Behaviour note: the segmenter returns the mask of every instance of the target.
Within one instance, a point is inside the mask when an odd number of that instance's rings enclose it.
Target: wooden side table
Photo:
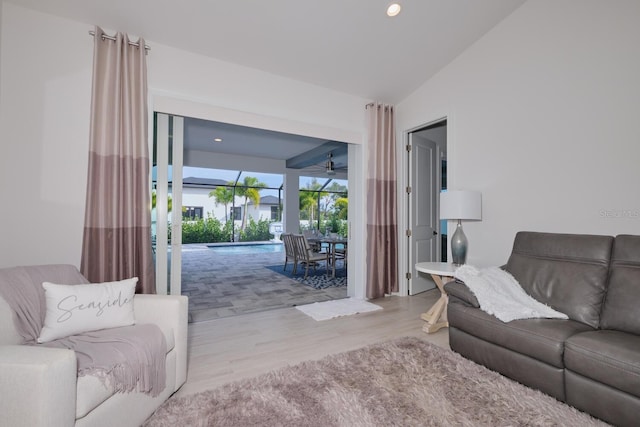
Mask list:
[[[441,293],[440,298],[427,312],[422,314],[420,318],[427,322],[423,327],[423,331],[427,333],[432,333],[437,331],[443,327],[448,327],[447,310],[448,297],[444,289],[444,284],[452,280],[455,270],[459,267],[450,263],[434,262],[421,262],[414,265],[417,271],[430,274],[433,280]]]

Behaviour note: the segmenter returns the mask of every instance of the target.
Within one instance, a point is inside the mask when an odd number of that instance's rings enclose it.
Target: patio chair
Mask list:
[[[335,277],[336,265],[338,260],[343,260],[343,267],[346,273],[347,265],[347,247],[346,242],[342,243],[343,242],[333,241],[328,246],[329,251],[328,258],[328,263],[332,268],[332,276]]]
[[[344,244],[342,248],[335,248],[335,256],[336,260],[338,260],[342,259],[344,268],[346,271],[347,265],[347,248]]]
[[[314,230],[303,230],[302,234],[307,240],[307,242],[314,251],[319,252],[321,251],[322,247],[321,243],[318,238]]]
[[[304,280],[308,277],[309,266],[313,266],[314,271],[319,262],[325,262],[326,268],[328,272],[328,262],[327,253],[313,251],[304,235],[294,235],[292,236],[294,243],[298,263],[305,265],[305,271]]]
[[[298,261],[296,254],[295,245],[293,240],[293,236],[290,232],[281,234],[281,238],[284,244],[285,252],[285,261],[283,269],[286,271],[287,264],[290,260],[293,264],[292,274],[296,274]]]

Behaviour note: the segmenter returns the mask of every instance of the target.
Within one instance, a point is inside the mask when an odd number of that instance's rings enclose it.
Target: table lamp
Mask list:
[[[440,219],[453,219],[458,221],[456,230],[452,237],[451,244],[452,261],[454,265],[460,265],[465,264],[468,245],[468,241],[463,231],[461,220],[481,220],[482,209],[481,206],[481,193],[476,191],[456,190],[449,190],[440,193]]]

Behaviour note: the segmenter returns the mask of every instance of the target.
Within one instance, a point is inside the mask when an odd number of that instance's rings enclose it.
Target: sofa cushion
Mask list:
[[[638,414],[640,414],[640,398],[624,392],[566,369],[564,372],[564,379],[566,391],[566,403],[582,411],[590,414],[607,422],[612,426],[625,426],[634,427],[638,426]]]
[[[579,332],[593,330],[592,328],[582,323],[570,320],[552,319],[528,319],[516,320],[505,323],[479,309],[451,300],[448,306],[448,319],[450,325],[476,337],[519,353],[524,354],[550,365],[560,368],[564,366],[563,362],[564,344],[567,338]]]
[[[600,330],[581,333],[573,336],[568,339],[565,346],[565,362],[566,368],[583,376],[610,386],[617,389],[640,397],[640,344],[640,336],[629,334],[624,332],[607,330]]]
[[[561,401],[565,400],[564,379],[564,368],[559,368],[548,364],[524,354],[503,347],[473,336],[454,327],[449,327],[449,334],[450,346],[452,350],[473,361],[530,387],[538,389],[552,396]]]
[[[567,314],[569,318],[598,328],[606,287],[613,237],[607,236],[564,234],[529,232],[519,232],[516,236],[512,252],[505,269],[517,279],[527,293],[537,300],[548,305],[561,312]]]
[[[601,320],[601,328],[628,332],[640,335],[640,315],[638,311],[640,304],[640,236],[620,235],[615,238],[611,265],[609,283]]]

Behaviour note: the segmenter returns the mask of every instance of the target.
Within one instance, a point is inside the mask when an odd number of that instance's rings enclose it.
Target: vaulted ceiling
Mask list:
[[[154,42],[193,52],[364,98],[394,104],[406,97],[522,4],[526,0],[398,0],[403,10],[392,19],[385,14],[389,0],[66,0],[4,0],[29,8],[102,27],[106,30],[126,32],[133,36],[143,36],[152,49]],[[327,141],[210,122],[191,121],[184,124],[188,135],[184,144],[211,151],[286,159],[298,159],[305,152],[326,158]],[[217,145],[210,143],[215,134],[223,138],[223,143]],[[336,163],[346,162],[346,156],[334,155]],[[256,138],[262,138],[260,144],[255,143]]]
[[[397,0],[402,6],[401,13],[392,19],[385,14],[389,0],[81,0],[6,0],[23,6],[109,29],[144,37],[152,46],[154,42],[197,53],[373,100],[394,104],[402,100],[522,4],[526,0]]]

